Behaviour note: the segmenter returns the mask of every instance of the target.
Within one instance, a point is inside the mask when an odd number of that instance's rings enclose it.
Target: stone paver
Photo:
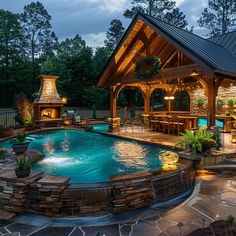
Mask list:
[[[43,229],[36,232],[30,235],[37,236],[64,236],[68,235],[72,232],[73,228],[71,227],[45,227],[47,228],[43,228]]]
[[[156,222],[141,222],[137,223],[137,224],[133,226],[133,230],[131,234],[133,236],[158,236],[161,232],[159,228],[157,226]]]
[[[99,233],[101,234],[98,236],[103,236],[105,233],[105,236],[117,236],[121,235],[119,233],[119,229],[118,225],[108,225],[110,226],[105,226],[89,227],[82,227],[82,229],[85,233],[86,236],[97,236],[98,232]]]
[[[30,225],[18,223],[16,222],[17,223],[10,224],[10,225],[6,227],[10,232],[19,232],[21,236],[25,236],[32,232],[36,231],[40,229],[40,227],[37,227]]]
[[[82,231],[80,227],[77,227],[73,229],[73,231],[68,235],[71,236],[84,236],[84,232]]]

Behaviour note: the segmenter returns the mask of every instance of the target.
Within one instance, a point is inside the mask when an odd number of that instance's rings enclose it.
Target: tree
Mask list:
[[[107,47],[100,47],[96,48],[95,54],[93,60],[94,60],[94,64],[96,71],[97,74],[95,75],[98,77],[104,68],[106,64],[112,53],[112,52],[111,48]]]
[[[54,47],[57,43],[57,38],[55,34],[51,30],[51,26],[50,22],[51,18],[47,11],[41,3],[37,1],[38,2],[33,2],[28,5],[24,6],[24,11],[21,15],[20,19],[27,45],[27,53],[32,62],[32,67],[35,74],[36,72],[36,65],[37,67],[36,58],[37,58],[44,53],[44,57],[51,53],[54,49]]]
[[[139,11],[147,14],[151,16],[156,18],[163,19],[164,15],[166,12],[171,10],[175,7],[175,3],[174,1],[166,0],[133,0],[132,3],[133,7],[130,9],[125,10],[124,15],[127,18],[133,18]]]
[[[235,28],[236,24],[236,0],[208,0],[208,4],[209,8],[205,8],[203,12],[202,11],[202,15],[198,21],[199,26],[207,28],[209,31],[208,36],[213,36],[223,34],[229,32]]]
[[[106,40],[104,42],[106,46],[112,49],[114,49],[118,44],[122,37],[124,33],[125,29],[122,25],[122,22],[118,19],[113,19],[110,24],[110,28],[108,30],[106,34]]]
[[[0,26],[1,24],[0,33],[0,99],[1,105],[7,106],[12,105],[14,98],[14,94],[18,93],[23,90],[25,93],[30,94],[30,83],[28,79],[30,75],[29,65],[25,56],[24,43],[23,36],[21,32],[21,27],[19,21],[19,16],[9,11],[0,10]]]
[[[185,27],[189,24],[188,23],[185,18],[186,17],[183,12],[181,12],[179,8],[174,8],[171,12],[167,12],[164,17],[164,21],[170,23],[170,24],[180,28],[187,28]]]
[[[132,3],[134,6],[130,9],[125,10],[124,15],[127,18],[132,18],[139,12],[145,13],[153,17],[164,21],[168,23],[176,26],[181,28],[185,28],[189,24],[188,23],[185,18],[185,16],[183,12],[181,12],[179,8],[175,8],[175,1],[165,0],[134,0]]]
[[[0,34],[0,61],[1,69],[4,69],[4,77],[5,79],[9,79],[9,70],[12,65],[18,60],[19,52],[20,54],[21,43],[22,37],[21,30],[17,15],[12,13],[8,11],[0,10],[0,23],[1,27]]]

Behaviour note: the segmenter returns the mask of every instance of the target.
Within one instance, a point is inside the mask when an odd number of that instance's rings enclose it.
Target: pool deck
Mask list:
[[[171,148],[176,148],[176,144],[181,140],[181,136],[174,135],[170,134],[165,134],[158,132],[154,132],[147,129],[143,129],[142,127],[135,127],[133,128],[121,128],[120,132],[112,132],[114,133],[106,132],[107,136],[108,135],[125,138],[133,140],[155,144],[168,147]],[[235,154],[235,158],[236,156],[236,144],[231,143],[231,134],[227,133],[221,133],[221,138],[223,146],[220,151],[221,154]]]

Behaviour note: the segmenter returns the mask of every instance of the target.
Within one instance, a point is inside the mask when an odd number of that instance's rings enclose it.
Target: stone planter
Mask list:
[[[13,150],[17,155],[22,154],[26,152],[28,148],[28,144],[26,143],[24,144],[13,144],[12,146]]]
[[[202,145],[202,153],[209,153],[211,148],[214,146],[214,142],[209,141],[205,141],[201,143]]]
[[[201,161],[201,160],[200,156],[199,158],[192,159],[193,167],[195,170],[199,169]]]
[[[29,176],[31,172],[31,169],[15,169],[15,173],[18,178],[23,178]]]

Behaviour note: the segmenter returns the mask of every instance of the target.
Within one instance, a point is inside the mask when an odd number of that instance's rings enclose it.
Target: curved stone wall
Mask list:
[[[50,216],[96,216],[111,213],[116,213],[129,211],[140,208],[151,206],[152,204],[159,203],[175,198],[193,188],[195,183],[195,173],[192,167],[192,162],[188,160],[182,160],[177,164],[177,169],[165,171],[163,170],[137,172],[129,174],[112,176],[109,182],[96,184],[80,184],[82,185],[69,184],[69,178],[65,177],[53,176],[42,177],[42,172],[33,171],[29,177],[21,179],[15,177],[14,173],[9,173],[4,175],[0,175],[0,209],[18,213],[30,212]]]

